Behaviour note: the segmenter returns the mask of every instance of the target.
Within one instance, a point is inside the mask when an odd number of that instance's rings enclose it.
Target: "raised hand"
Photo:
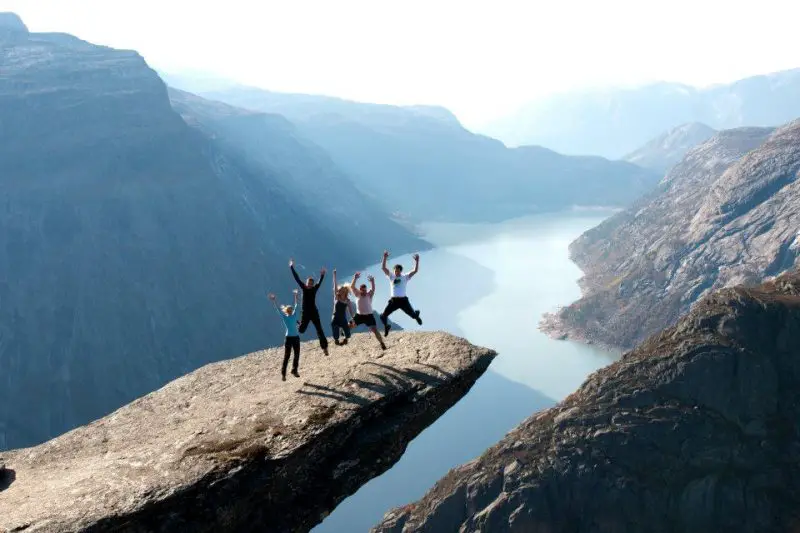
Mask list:
[[[360,272],[356,272],[354,275],[354,279],[358,279],[360,276]]]
[[[298,289],[293,289],[292,293],[296,295],[300,292],[299,291]]]
[[[325,275],[327,271],[325,267],[324,267],[320,269],[320,273],[321,275]]]
[[[390,254],[388,250],[385,250],[383,253],[383,257],[386,258],[388,258]]]
[[[374,281],[374,277],[372,275],[368,275],[367,278],[370,281]]]
[[[273,293],[269,293],[268,295],[269,299],[274,301],[276,299],[276,295]]]
[[[335,275],[337,272],[336,268],[333,268],[332,273]]]
[[[294,262],[293,258],[290,258],[289,263],[289,267],[293,267],[294,266]]]
[[[416,261],[419,261],[420,256],[418,255],[420,254],[416,253],[413,255],[413,259]]]

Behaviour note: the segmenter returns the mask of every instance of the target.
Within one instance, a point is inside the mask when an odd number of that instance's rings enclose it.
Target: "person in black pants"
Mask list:
[[[286,373],[289,359],[293,350],[294,353],[292,375],[299,377],[298,367],[299,363],[300,339],[297,328],[297,320],[298,316],[297,312],[298,294],[298,290],[294,289],[294,306],[277,306],[275,294],[270,293],[269,297],[283,321],[285,326],[285,341],[284,345],[285,349],[282,367],[282,380],[286,382]]]
[[[351,327],[352,319],[355,315],[352,302],[349,298],[349,294],[350,290],[348,285],[337,286],[337,272],[334,267],[333,272],[333,286],[334,308],[331,324],[335,345],[346,345],[351,335]],[[340,332],[344,335],[344,339],[339,343]],[[349,322],[346,314],[350,313],[351,319]]]
[[[407,274],[402,274],[403,266],[397,263],[393,268],[393,272],[390,272],[387,267],[388,251],[384,251],[381,266],[384,273],[390,281],[391,287],[391,296],[384,310],[380,315],[380,319],[384,326],[384,336],[388,336],[391,326],[387,319],[395,310],[401,310],[422,325],[419,310],[414,310],[410,303],[406,293],[406,286],[408,281],[418,272],[419,264],[419,254],[414,254],[413,257],[415,264],[413,270]]]
[[[295,280],[303,292],[302,303],[302,316],[298,330],[300,334],[304,333],[308,327],[309,323],[313,323],[319,339],[320,346],[326,356],[328,353],[328,342],[324,331],[321,322],[318,309],[316,305],[316,295],[319,288],[323,281],[326,271],[324,267],[320,271],[320,278],[319,283],[314,284],[314,277],[308,277],[304,285],[294,267],[294,260],[290,259],[289,264],[291,272]]]

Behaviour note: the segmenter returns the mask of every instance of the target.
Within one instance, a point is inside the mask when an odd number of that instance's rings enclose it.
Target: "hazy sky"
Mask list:
[[[273,90],[328,94],[365,101],[402,104],[422,103],[447,105],[468,125],[475,126],[543,94],[594,85],[634,84],[655,80],[679,81],[694,85],[705,85],[798,66],[797,26],[800,4],[797,0],[761,0],[742,3],[736,0],[566,0],[536,1],[404,0],[391,2],[378,0],[227,0],[215,3],[209,0],[0,0],[0,11],[16,11],[33,31],[64,31],[98,44],[138,50],[152,66],[166,70],[187,69],[207,71]]]

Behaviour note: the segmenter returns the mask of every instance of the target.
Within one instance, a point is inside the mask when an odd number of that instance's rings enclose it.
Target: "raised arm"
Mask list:
[[[281,313],[280,309],[276,301],[276,297],[274,293],[269,293],[268,296],[272,303],[277,313],[280,315]]]
[[[409,280],[412,277],[417,274],[419,267],[419,254],[414,254],[413,258],[415,262],[414,267],[409,273],[408,276]]]
[[[319,288],[323,282],[326,273],[326,269],[323,267],[320,271],[320,277],[318,282],[316,286]]]
[[[387,267],[387,260],[389,256],[389,252],[384,250],[383,254],[381,266],[382,270],[387,277],[391,277],[391,274]]]
[[[299,293],[298,289],[294,289],[293,292],[294,298],[294,302],[292,316],[296,315],[298,310],[299,297]]]
[[[360,277],[360,273],[357,271],[354,275],[352,280],[350,284],[350,289],[353,295],[357,296],[358,298],[359,294],[356,287],[358,278]]]
[[[289,264],[290,269],[293,276],[296,282],[301,289],[304,287],[302,282],[297,273],[294,267],[294,263],[293,259],[290,259]]]
[[[374,294],[375,292],[375,281],[373,276],[369,274],[368,278],[370,285],[371,286],[368,294],[369,294],[371,298]]]
[[[338,288],[337,279],[337,273],[335,267],[332,272],[333,286],[333,293],[334,301],[338,300],[337,299],[337,286]]]

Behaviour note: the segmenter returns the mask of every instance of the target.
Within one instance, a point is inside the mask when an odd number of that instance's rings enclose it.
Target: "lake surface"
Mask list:
[[[312,530],[316,533],[366,532],[391,508],[418,499],[451,468],[475,458],[531,414],[554,404],[578,388],[589,374],[615,360],[619,354],[576,343],[552,340],[537,329],[542,314],[577,299],[581,294],[576,282],[582,272],[568,259],[568,244],[584,231],[596,225],[613,212],[604,210],[575,211],[526,217],[497,224],[428,224],[421,227],[424,237],[438,248],[421,254],[419,273],[408,283],[408,294],[413,306],[421,310],[422,328],[398,310],[391,318],[407,330],[444,330],[467,338],[473,343],[495,349],[500,354],[466,397],[412,441],[402,459],[386,473],[363,486],[357,493],[342,502],[324,522]],[[377,264],[362,271],[376,276],[375,308],[379,313],[388,298],[389,285]],[[410,255],[389,258],[389,266],[399,262],[407,272],[413,265]]]

